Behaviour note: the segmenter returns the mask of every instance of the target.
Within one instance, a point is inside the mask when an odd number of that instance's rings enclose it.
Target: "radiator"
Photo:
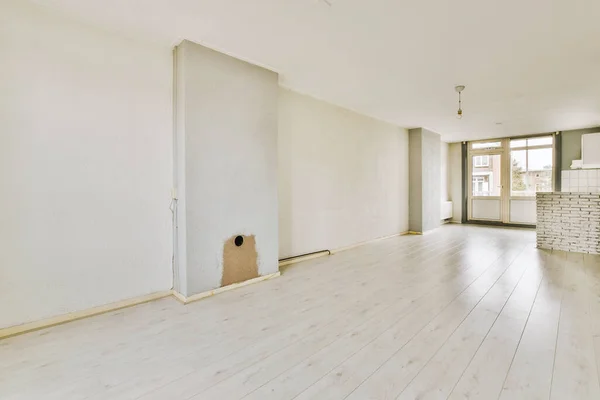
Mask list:
[[[441,219],[443,220],[452,218],[453,209],[453,205],[452,201],[443,201],[441,204]]]

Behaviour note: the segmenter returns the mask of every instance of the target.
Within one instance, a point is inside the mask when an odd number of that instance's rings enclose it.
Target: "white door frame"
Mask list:
[[[509,218],[508,211],[509,203],[508,199],[509,195],[510,178],[506,171],[506,163],[509,162],[510,154],[510,138],[487,140],[468,142],[467,145],[467,190],[468,210],[467,219],[470,221],[477,221],[500,222],[507,223]],[[501,178],[500,186],[501,192],[500,196],[473,196],[473,157],[481,155],[500,155],[501,165],[500,164]],[[496,200],[500,201],[500,219],[491,219],[473,218],[473,200]],[[473,149],[473,144],[482,143],[495,143],[500,142],[500,147],[477,149]]]
[[[524,223],[511,221],[510,214],[510,208],[511,200],[516,200],[531,201],[535,200],[535,196],[511,196],[511,150],[521,150],[519,146],[513,149],[510,148],[511,139],[531,139],[536,137],[551,136],[555,136],[552,145],[526,146],[528,150],[547,148],[551,147],[553,152],[552,177],[552,184],[553,190],[558,167],[555,163],[556,141],[555,134],[550,135],[544,134],[511,138],[491,139],[469,142],[467,142],[467,186],[468,190],[467,197],[467,221],[479,221],[498,222],[510,224],[524,224]],[[501,163],[501,196],[473,196],[473,157],[480,155],[500,155]],[[473,200],[500,200],[500,219],[489,219],[473,218]],[[480,143],[500,143],[500,147],[493,147],[477,149],[473,149],[473,144]]]

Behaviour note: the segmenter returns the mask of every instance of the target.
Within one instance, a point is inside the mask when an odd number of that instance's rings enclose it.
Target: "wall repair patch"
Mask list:
[[[221,286],[226,286],[235,283],[241,282],[258,277],[258,270],[257,261],[258,257],[256,249],[256,241],[254,235],[245,236],[243,235],[235,235],[225,241],[223,249],[223,269]]]

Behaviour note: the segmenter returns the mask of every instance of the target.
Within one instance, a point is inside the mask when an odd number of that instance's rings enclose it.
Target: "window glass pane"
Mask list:
[[[538,149],[528,150],[528,181],[529,190],[535,194],[535,192],[548,192],[552,191],[552,169],[553,159],[552,155],[553,151],[550,147],[547,149]]]
[[[473,156],[472,161],[472,192],[473,196],[501,196],[501,155],[497,154],[495,155],[491,155]]]
[[[511,151],[511,196],[535,196],[535,192],[548,192],[553,190],[552,176],[553,150],[549,148],[547,149],[521,150],[515,150]]]
[[[520,139],[516,140],[511,140],[510,142],[510,146],[511,148],[520,147],[526,147],[527,141],[526,143],[526,139]]]
[[[528,146],[535,146],[548,145],[552,145],[553,141],[553,136],[548,136],[550,137],[544,137],[528,139],[527,141]]]
[[[476,167],[485,167],[489,166],[489,156],[487,155],[483,155],[481,156],[474,156],[473,159],[473,165]]]
[[[527,170],[527,150],[519,150],[515,151],[511,151],[511,196],[526,196],[530,195],[527,190],[527,184],[526,180]]]
[[[502,142],[499,141],[495,142],[488,142],[472,143],[471,145],[473,150],[474,149],[482,149],[499,148],[501,147],[501,143]]]

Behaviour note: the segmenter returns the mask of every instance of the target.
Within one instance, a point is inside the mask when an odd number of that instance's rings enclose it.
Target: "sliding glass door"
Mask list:
[[[473,220],[502,222],[502,212],[504,199],[502,195],[503,181],[503,163],[504,149],[501,141],[470,143],[470,152],[468,161],[469,171],[469,202],[469,219]]]
[[[485,221],[527,225],[536,223],[536,213],[535,196],[536,192],[545,192],[553,190],[554,174],[554,137],[550,135],[527,138],[502,139],[474,142],[470,142],[468,146],[468,219],[475,221]]]
[[[519,138],[510,140],[510,172],[511,182],[510,187],[509,222],[520,224],[536,224],[536,206],[535,197],[537,192],[549,192],[553,190],[554,174],[554,140],[553,136],[530,138]]]

